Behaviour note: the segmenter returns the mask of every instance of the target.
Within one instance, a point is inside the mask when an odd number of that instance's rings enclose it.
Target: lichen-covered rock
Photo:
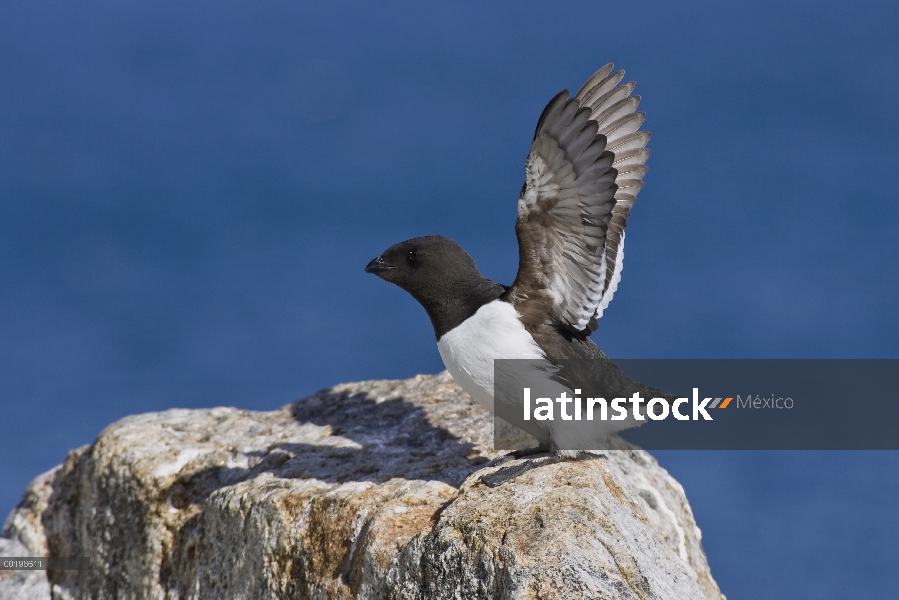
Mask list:
[[[32,555],[89,556],[93,569],[49,573],[54,598],[410,598],[548,598],[721,599],[699,542],[700,535],[681,487],[646,452],[625,446],[596,459],[539,467],[493,490],[477,482],[493,457],[492,416],[474,402],[444,374],[401,381],[377,381],[340,385],[270,413],[234,409],[176,410],[128,417],[108,427],[93,445],[73,451],[62,466],[36,479],[6,523],[3,535],[26,547]]]

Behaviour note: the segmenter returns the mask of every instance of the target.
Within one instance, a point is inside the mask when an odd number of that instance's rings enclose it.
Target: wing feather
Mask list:
[[[607,122],[613,123],[622,118],[633,114],[639,104],[640,99],[639,96],[632,96],[623,99],[610,106],[606,109],[599,113],[593,118],[599,126]]]
[[[643,149],[648,142],[650,137],[649,132],[641,131],[630,135],[624,136],[617,136],[608,142],[607,149],[617,155],[622,155],[628,152],[636,150]]]
[[[578,92],[575,97],[579,99],[582,105],[585,105],[583,98],[603,81],[609,74],[613,67],[613,63],[608,63],[591,76],[584,84]],[[621,74],[623,78],[623,70]]]
[[[605,124],[603,128],[606,133],[607,138],[617,139],[637,131],[645,119],[645,113],[637,112],[620,118],[610,123],[606,128]]]
[[[587,106],[592,108],[602,103],[603,96],[612,91],[618,84],[624,76],[624,71],[621,70],[606,76],[602,80],[585,92],[583,96],[579,96],[578,99],[583,106]]]
[[[590,334],[611,299],[620,280],[623,262],[624,231],[630,210],[643,183],[649,151],[646,147],[651,134],[639,130],[645,119],[644,113],[638,111],[640,96],[631,96],[634,82],[621,83],[624,71],[613,72],[609,63],[592,75],[573,98],[564,90],[548,103],[539,119],[526,165],[526,181],[520,194],[516,227],[519,243],[520,263],[518,276],[507,294],[525,322],[535,324],[546,320],[545,302],[551,303],[551,317],[575,332]]]

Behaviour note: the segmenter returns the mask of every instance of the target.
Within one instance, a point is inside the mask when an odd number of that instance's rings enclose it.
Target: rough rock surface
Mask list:
[[[0,562],[0,600],[33,600],[41,598],[51,598],[50,586],[45,573],[41,571],[27,570],[8,570]],[[10,557],[26,557],[35,556],[26,547],[17,541],[5,538],[0,538],[0,559]]]
[[[692,513],[681,486],[644,451],[624,448],[596,459],[541,467],[493,490],[477,482],[493,457],[492,417],[443,374],[400,381],[377,381],[340,385],[270,413],[225,408],[169,411],[128,417],[106,428],[94,444],[71,452],[63,465],[37,478],[6,522],[2,536],[25,547],[30,555],[89,556],[94,567],[89,571],[49,572],[53,598],[409,598],[522,598],[722,599],[708,568]]]

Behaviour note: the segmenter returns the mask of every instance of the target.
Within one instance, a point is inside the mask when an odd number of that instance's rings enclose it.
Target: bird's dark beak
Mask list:
[[[369,262],[365,269],[366,273],[373,273],[377,275],[383,272],[394,268],[393,266],[386,263],[380,255],[378,257]]]

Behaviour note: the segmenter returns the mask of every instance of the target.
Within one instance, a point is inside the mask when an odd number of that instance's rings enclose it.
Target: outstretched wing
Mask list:
[[[572,99],[566,89],[551,100],[540,117],[526,165],[526,180],[519,198],[516,228],[520,258],[518,274],[508,295],[525,322],[535,325],[545,320],[547,301],[551,306],[551,314],[572,330],[589,334],[597,328],[596,322],[612,298],[621,276],[625,225],[646,171],[648,132],[638,130],[645,118],[645,113],[636,112],[640,96],[630,96],[635,83],[620,84],[624,71],[611,72],[613,64],[608,64],[594,74]]]

